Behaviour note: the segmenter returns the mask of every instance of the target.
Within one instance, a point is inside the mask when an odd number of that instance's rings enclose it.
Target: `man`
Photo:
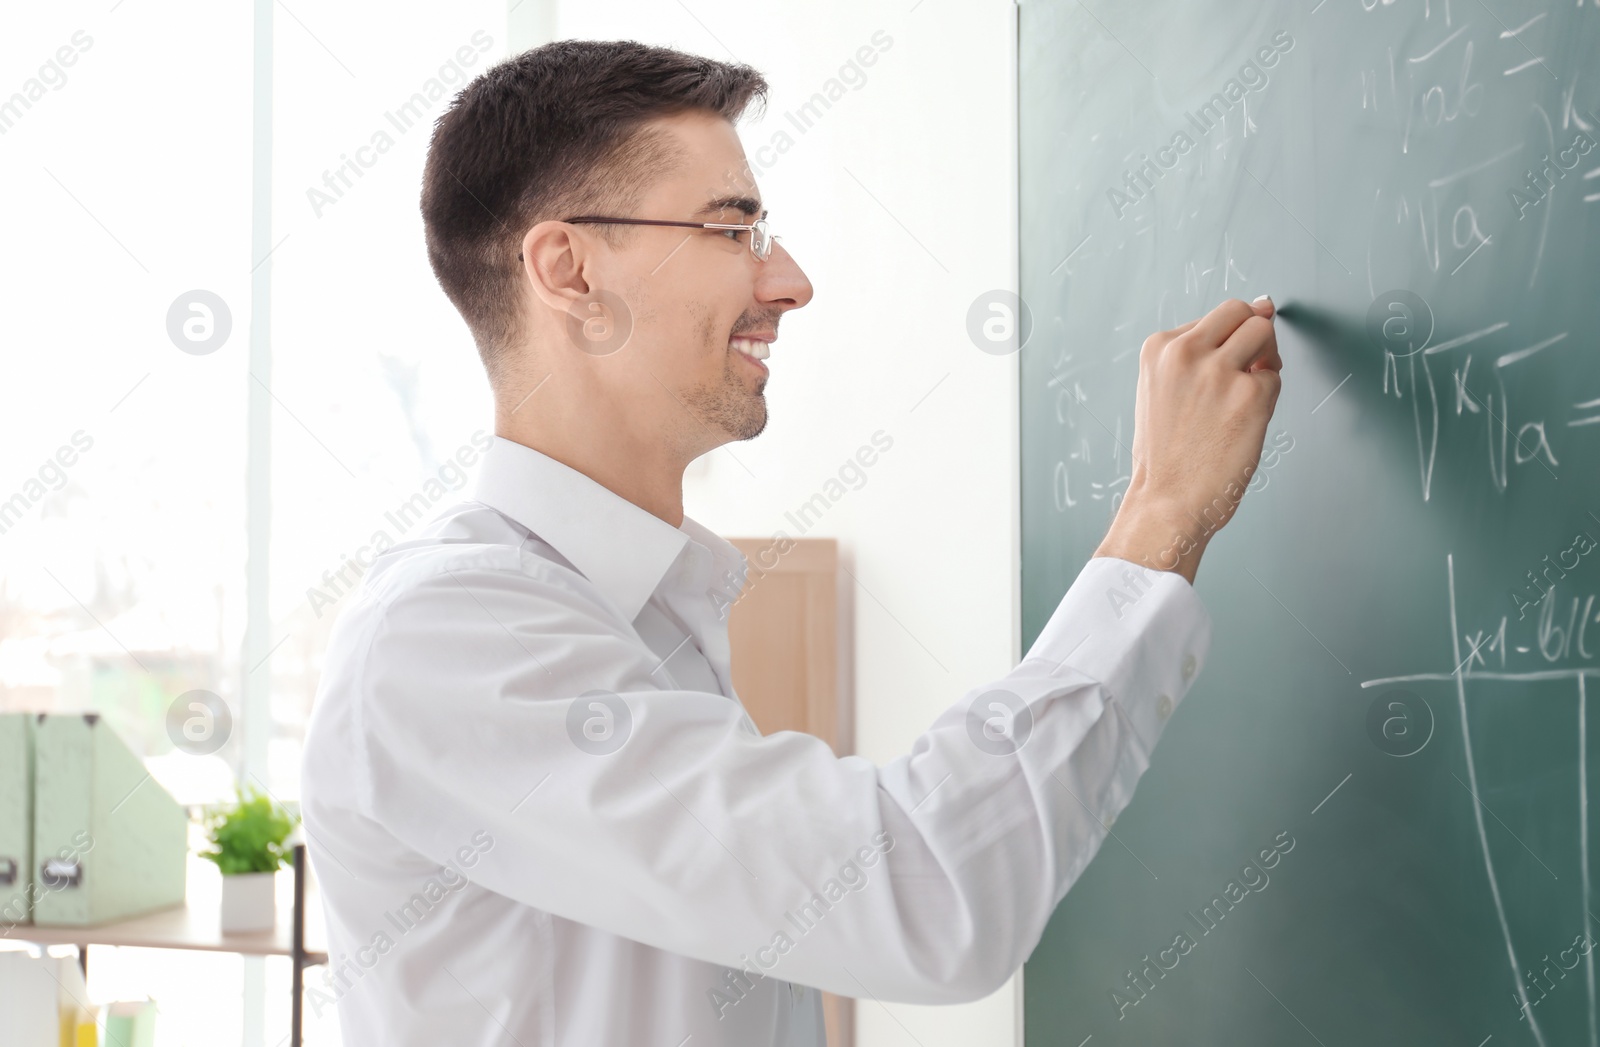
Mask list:
[[[557,42],[508,60],[467,86],[436,125],[421,200],[433,270],[472,330],[495,392],[496,432],[473,496],[378,558],[334,632],[305,754],[304,820],[329,919],[331,964],[312,1005],[336,999],[350,1045],[822,1045],[819,991],[923,1004],[977,1000],[1014,973],[1129,799],[1166,720],[1194,679],[1210,641],[1209,618],[1190,585],[1215,521],[1231,516],[1258,457],[1280,385],[1270,301],[1224,303],[1201,320],[1149,338],[1141,354],[1131,484],[1107,536],[1017,670],[950,707],[904,756],[880,768],[794,731],[760,736],[730,687],[725,577],[743,577],[742,557],[682,512],[682,471],[699,454],[763,430],[768,352],[783,313],[807,305],[813,290],[795,260],[771,238],[733,123],[766,86],[755,70],[632,43]]]

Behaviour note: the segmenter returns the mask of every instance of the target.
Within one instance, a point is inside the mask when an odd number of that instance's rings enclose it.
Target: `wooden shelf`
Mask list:
[[[220,928],[221,874],[214,864],[200,858],[192,849],[187,862],[186,899],[184,905],[123,920],[90,926],[59,926],[17,925],[0,931],[0,939],[44,945],[70,945],[78,947],[80,963],[87,972],[87,946],[101,946],[209,951],[258,956],[284,956],[292,962],[290,1047],[301,1047],[303,1040],[303,986],[304,968],[327,963],[325,927],[321,906],[316,902],[303,844],[294,845],[293,869],[278,872],[275,879],[276,925],[272,931],[223,934]]]
[[[119,921],[89,926],[55,926],[19,925],[0,932],[0,938],[44,945],[88,945],[196,950],[263,956],[293,957],[294,884],[292,872],[282,871],[276,875],[277,926],[271,931],[223,934],[220,929],[221,875],[214,864],[190,854],[187,872],[187,897],[185,905]],[[306,942],[310,963],[324,962],[326,947],[321,906],[308,884]]]

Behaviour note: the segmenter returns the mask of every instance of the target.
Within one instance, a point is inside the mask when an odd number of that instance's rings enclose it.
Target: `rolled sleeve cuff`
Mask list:
[[[1158,571],[1120,558],[1098,557],[1089,560],[1023,659],[1048,661],[1057,672],[1066,667],[1102,684],[1149,752],[1172,714],[1200,673],[1211,644],[1211,616],[1188,581],[1174,572]]]

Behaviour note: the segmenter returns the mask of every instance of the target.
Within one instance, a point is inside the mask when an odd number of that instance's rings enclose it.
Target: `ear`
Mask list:
[[[593,263],[591,245],[588,239],[570,225],[555,221],[545,221],[530,227],[522,241],[520,255],[525,281],[544,306],[566,315],[574,304],[589,294],[591,290],[586,271]]]

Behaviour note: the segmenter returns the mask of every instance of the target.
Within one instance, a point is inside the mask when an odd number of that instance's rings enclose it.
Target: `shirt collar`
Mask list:
[[[528,446],[497,436],[486,454],[475,484],[473,498],[515,520],[561,554],[600,590],[631,623],[691,541],[707,548],[719,573],[731,571],[742,585],[746,560],[736,547],[688,517],[678,529],[601,485],[586,475]]]

